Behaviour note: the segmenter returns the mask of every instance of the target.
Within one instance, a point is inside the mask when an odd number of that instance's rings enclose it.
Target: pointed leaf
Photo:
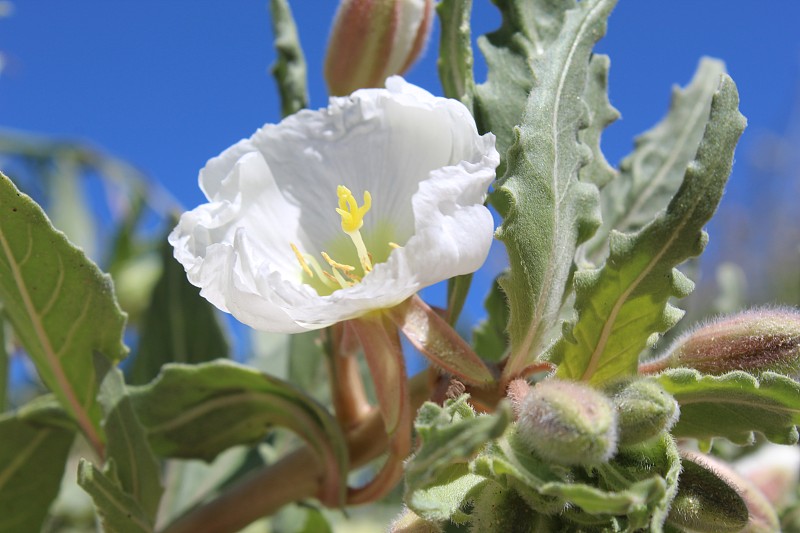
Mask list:
[[[485,360],[498,362],[506,355],[508,348],[508,335],[506,330],[508,322],[508,306],[505,294],[502,290],[497,278],[493,283],[484,305],[488,315],[473,331],[473,343],[476,353]]]
[[[138,504],[135,499],[122,489],[111,468],[109,473],[105,473],[99,470],[91,463],[81,457],[78,469],[78,483],[85,491],[91,495],[102,521],[104,531],[118,533],[153,533],[153,524]]]
[[[271,69],[273,75],[277,83],[281,99],[282,116],[288,116],[306,107],[308,103],[307,70],[305,59],[294,20],[288,0],[270,0],[270,11],[272,19],[272,27],[277,58]]]
[[[700,63],[692,81],[684,90],[674,87],[670,112],[654,127],[637,138],[635,151],[623,160],[618,178],[610,183],[601,193],[603,223],[593,238],[585,244],[582,251],[587,259],[599,265],[608,253],[608,238],[611,231],[615,230],[626,233],[637,231],[653,219],[658,212],[665,208],[670,199],[679,188],[689,162],[694,158],[708,122],[712,97],[718,89],[721,75],[725,73],[725,65],[720,61],[704,58]]]
[[[605,32],[607,17],[615,4],[615,0],[585,0],[566,13],[558,39],[532,61],[537,80],[528,99],[522,124],[516,131],[516,140],[508,154],[508,166],[500,190],[509,202],[508,215],[496,235],[506,244],[510,263],[510,275],[501,282],[509,300],[512,352],[504,371],[504,378],[511,379],[535,360],[550,342],[550,332],[558,320],[577,245],[590,236],[599,224],[598,191],[594,184],[578,181],[578,171],[591,159],[591,149],[578,140],[578,132],[586,126],[588,109],[584,98],[592,46]]]
[[[470,17],[472,6],[472,0],[443,0],[437,4],[436,11],[441,24],[441,29],[439,58],[437,63],[439,75],[444,93],[446,97],[460,100],[471,112],[475,83],[473,73],[473,65],[474,61],[471,40]]]
[[[737,371],[719,376],[705,375],[690,369],[675,369],[666,371],[654,378],[668,392],[674,396],[680,406],[680,418],[671,431],[675,437],[690,437],[708,441],[715,437],[724,437],[738,444],[753,443],[753,431],[761,433],[770,440],[779,444],[794,444],[798,442],[798,431],[796,426],[800,423],[800,384],[790,378],[774,373],[764,373],[758,379],[744,372]]]
[[[0,533],[10,533],[40,530],[49,508],[59,490],[69,450],[74,439],[74,431],[29,423],[9,414],[0,417],[0,501]]]
[[[164,238],[161,250],[162,274],[153,291],[149,305],[143,319],[140,340],[129,375],[129,381],[134,384],[145,384],[155,378],[163,365],[170,362],[194,364],[227,357],[229,352],[229,343],[214,307],[199,294],[199,289],[189,283],[183,268],[174,258],[172,248]]]
[[[725,75],[713,99],[709,123],[695,159],[687,170],[683,184],[665,212],[638,233],[631,235],[612,233],[610,257],[601,270],[578,271],[575,276],[577,321],[568,333],[558,341],[549,354],[551,360],[559,364],[557,374],[564,379],[580,379],[599,384],[625,376],[636,375],[639,355],[653,341],[654,335],[666,331],[682,316],[682,312],[668,304],[669,298],[686,296],[694,285],[674,267],[703,250],[708,238],[702,229],[715,211],[730,173],[736,143],[746,122],[738,110],[738,94],[732,80]]]
[[[39,206],[15,188],[8,178],[0,174],[0,301],[19,338],[33,360],[44,383],[50,388],[96,449],[102,449],[102,434],[99,427],[100,413],[95,397],[101,376],[96,375],[93,363],[93,352],[99,352],[113,362],[125,357],[126,349],[122,342],[125,318],[114,297],[112,282],[81,250],[71,245],[64,235],[52,226]]]
[[[211,460],[222,451],[237,444],[253,444],[263,439],[270,426],[277,425],[294,431],[314,449],[328,469],[327,489],[342,494],[347,470],[347,449],[343,434],[331,414],[307,395],[292,385],[229,361],[222,360],[198,365],[168,364],[151,384],[131,389],[131,397],[138,417],[147,430],[151,445],[156,452],[163,456]]]
[[[101,385],[98,399],[102,406],[105,416],[103,423],[107,438],[106,457],[114,460],[121,489],[135,500],[146,517],[153,523],[157,512],[163,489],[160,479],[160,466],[153,453],[147,440],[147,436],[137,417],[127,393],[122,373],[114,367],[106,375]]]

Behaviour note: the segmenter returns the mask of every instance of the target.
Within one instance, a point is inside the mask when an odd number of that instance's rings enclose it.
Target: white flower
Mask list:
[[[210,201],[184,214],[168,239],[191,281],[211,303],[258,330],[290,333],[319,328],[397,305],[427,285],[478,269],[487,256],[493,233],[492,216],[482,203],[499,161],[493,134],[479,136],[473,119],[464,105],[454,100],[439,98],[397,77],[387,79],[387,89],[361,89],[348,97],[332,98],[327,109],[300,112],[275,125],[267,125],[209,161],[199,176],[200,187]]]

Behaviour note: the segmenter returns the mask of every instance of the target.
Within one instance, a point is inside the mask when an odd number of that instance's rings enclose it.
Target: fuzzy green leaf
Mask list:
[[[579,170],[580,180],[592,183],[602,188],[617,176],[616,170],[611,167],[605,158],[600,146],[601,136],[604,129],[619,118],[620,114],[610,103],[608,96],[608,79],[610,60],[608,56],[600,54],[596,54],[591,57],[585,94],[585,101],[588,107],[589,117],[589,125],[579,132],[578,139],[592,149],[592,160]]]
[[[106,457],[114,460],[120,488],[134,499],[151,522],[155,519],[163,489],[160,480],[160,466],[153,453],[147,440],[147,436],[138,419],[128,396],[122,374],[117,368],[109,370],[101,385],[98,399],[102,406],[105,416],[103,423],[107,438]]]
[[[439,58],[437,63],[439,75],[444,93],[446,97],[460,100],[471,112],[475,85],[473,71],[473,56],[471,38],[470,17],[472,6],[472,0],[443,0],[437,4],[436,10],[441,26]]]
[[[124,357],[127,351],[122,341],[125,317],[115,300],[112,283],[82,251],[70,244],[64,235],[53,227],[40,207],[27,196],[19,192],[7,177],[0,173],[0,301],[18,337],[36,365],[39,374],[95,447],[100,449],[103,438],[99,425],[101,414],[95,398],[101,377],[96,374],[92,356],[97,351],[114,363]]]
[[[692,81],[685,89],[674,88],[669,112],[657,125],[637,138],[634,151],[622,161],[619,177],[611,182],[601,193],[603,223],[592,239],[585,243],[581,252],[589,261],[599,265],[608,254],[608,237],[612,230],[628,233],[639,230],[652,220],[658,212],[665,208],[670,199],[679,188],[688,165],[694,158],[708,122],[712,97],[719,88],[720,77],[726,72],[722,62],[705,57],[700,63]]]
[[[515,376],[538,357],[550,342],[552,328],[557,324],[577,245],[589,237],[600,223],[597,186],[579,180],[578,171],[591,160],[591,149],[577,139],[578,133],[588,125],[588,106],[584,98],[592,47],[605,31],[607,17],[615,4],[615,0],[585,0],[564,15],[558,38],[532,59],[536,81],[526,105],[522,125],[515,131],[516,139],[508,154],[508,164],[500,191],[509,203],[507,215],[496,236],[507,246],[511,272],[502,282],[510,307],[509,330],[513,351],[504,370],[506,378]]]
[[[270,11],[272,18],[272,27],[277,58],[271,69],[273,75],[277,83],[281,99],[281,108],[283,116],[288,116],[306,107],[308,103],[307,70],[305,59],[288,0],[270,0]]]
[[[738,110],[738,93],[731,79],[725,76],[713,98],[708,126],[694,161],[689,165],[682,185],[665,212],[637,233],[630,235],[612,232],[610,257],[602,269],[579,271],[575,275],[577,321],[548,353],[551,360],[559,364],[557,375],[565,379],[579,379],[597,383],[637,374],[639,354],[653,341],[655,335],[672,327],[682,315],[681,311],[668,304],[669,298],[686,296],[694,285],[674,267],[686,260],[701,253],[707,241],[707,235],[701,230],[713,214],[721,197],[731,169],[735,145],[745,126],[745,120]]]
[[[534,81],[530,60],[541,55],[556,40],[563,22],[564,12],[571,6],[575,6],[575,1],[559,2],[544,0],[517,2],[509,0],[496,0],[496,4],[502,15],[502,23],[499,29],[478,39],[478,46],[485,57],[488,69],[487,81],[475,87],[475,116],[480,132],[492,131],[497,137],[497,147],[502,159],[498,176],[505,166],[505,154],[515,141],[514,127],[520,124]]]
[[[78,469],[78,484],[92,497],[103,524],[104,531],[118,533],[153,533],[153,523],[139,505],[136,500],[121,487],[114,468],[114,462],[110,461],[107,465],[106,472],[102,472],[86,459],[81,458]]]
[[[0,416],[0,499],[0,533],[11,533],[33,531],[39,531],[50,507],[59,490],[67,456],[74,438],[74,431],[61,428],[43,426],[26,422],[12,415]]]
[[[475,350],[484,360],[499,362],[506,354],[508,349],[508,336],[506,330],[508,322],[508,306],[505,294],[502,290],[497,278],[493,283],[484,305],[488,315],[473,331],[473,343]]]
[[[675,369],[665,371],[654,379],[675,397],[680,407],[680,418],[671,433],[677,437],[690,437],[708,441],[715,437],[723,437],[739,444],[753,443],[753,431],[761,433],[773,442],[780,444],[794,444],[798,442],[798,431],[796,426],[800,423],[800,385],[792,379],[779,374],[766,372],[758,378],[738,370],[720,376],[704,375],[693,369]]]
[[[293,385],[232,362],[223,360],[197,365],[168,364],[151,384],[131,389],[131,395],[137,415],[147,430],[151,445],[156,452],[164,456],[210,460],[225,449],[238,444],[254,444],[263,439],[270,426],[277,425],[294,431],[316,451],[330,470],[327,481],[338,490],[343,490],[347,468],[347,449],[343,434],[335,420],[323,407]]]
[[[144,384],[155,378],[163,365],[171,362],[195,364],[229,356],[229,344],[214,307],[199,295],[199,289],[188,282],[184,269],[173,257],[172,249],[165,237],[161,251],[162,274],[152,293],[150,303],[143,320],[139,345],[129,375],[129,381],[134,384]]]
[[[503,403],[494,415],[476,415],[467,402],[468,396],[464,395],[456,400],[448,400],[443,407],[427,401],[419,411],[414,425],[422,445],[406,466],[406,503],[417,514],[429,520],[447,520],[462,504],[467,494],[482,478],[470,474],[465,464],[487,442],[501,435],[511,420],[510,408]]]

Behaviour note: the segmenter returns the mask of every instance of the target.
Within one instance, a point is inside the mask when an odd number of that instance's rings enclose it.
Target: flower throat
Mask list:
[[[359,206],[357,200],[349,189],[341,184],[337,187],[338,205],[336,212],[340,215],[342,231],[349,237],[356,249],[361,269],[360,275],[355,266],[338,262],[323,250],[320,254],[330,267],[330,271],[324,270],[316,259],[309,254],[301,252],[294,243],[289,243],[305,275],[312,279],[317,278],[329,289],[336,290],[349,287],[361,281],[363,277],[373,269],[373,259],[365,244],[360,231],[363,225],[364,217],[371,207],[372,203],[371,193],[365,191],[363,197],[363,205]],[[389,247],[398,248],[397,244],[390,242]]]

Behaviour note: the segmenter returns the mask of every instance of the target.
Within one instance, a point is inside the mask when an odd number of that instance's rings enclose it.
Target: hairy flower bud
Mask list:
[[[685,367],[693,368],[707,374],[719,375],[734,370],[740,370],[755,374],[765,371],[773,371],[788,374],[796,374],[800,368],[800,311],[786,308],[771,309],[755,309],[713,321],[679,338],[664,358],[643,365],[642,372],[658,371],[666,368]]]
[[[592,465],[608,461],[617,450],[617,418],[616,411],[610,400],[600,392],[583,383],[550,379],[537,384],[523,400],[517,425],[518,436],[536,453],[546,460],[565,465]]]
[[[381,87],[389,76],[404,73],[418,57],[423,49],[431,30],[433,0],[342,0],[336,14],[328,46],[324,69],[325,77],[331,95],[346,95],[360,88]]]
[[[612,392],[612,402],[618,411],[619,446],[629,446],[651,438],[672,427],[679,417],[679,408],[676,400],[659,385],[655,382],[644,380],[621,383]]]

